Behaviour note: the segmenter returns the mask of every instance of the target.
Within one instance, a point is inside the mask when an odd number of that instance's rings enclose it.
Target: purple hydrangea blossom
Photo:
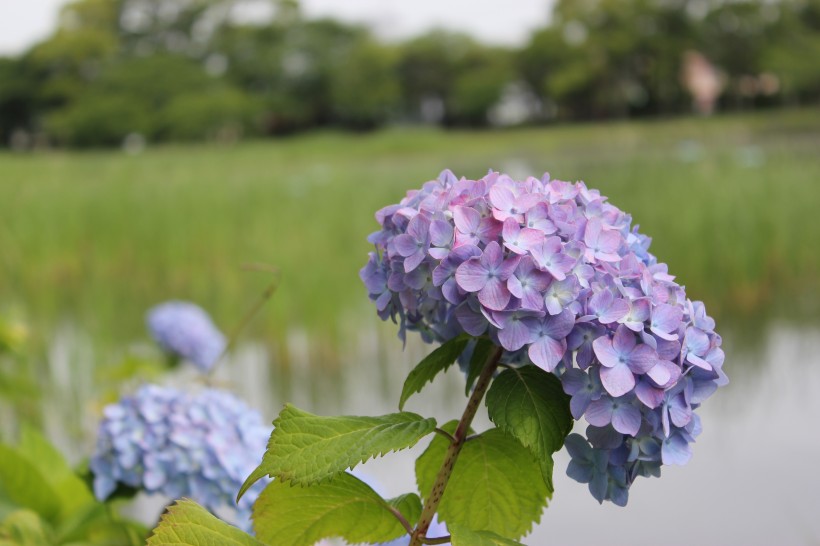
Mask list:
[[[264,452],[271,430],[269,425],[264,424],[259,414],[229,392],[210,388],[191,393],[154,385],[143,385],[131,396],[123,397],[119,402],[105,407],[98,431],[96,449],[90,461],[90,468],[94,475],[93,489],[96,497],[104,501],[116,488],[118,483],[173,498],[189,497],[213,511],[227,507],[234,509],[237,524],[249,531],[251,507],[265,485],[264,480],[254,485],[237,505],[234,500],[243,482],[259,463],[259,454]]]
[[[226,338],[214,324],[208,314],[200,307],[192,303],[181,301],[169,301],[154,307],[148,311],[146,319],[149,331],[154,339],[162,349],[172,356],[192,362],[201,372],[208,372],[219,359],[226,347]],[[379,267],[379,263],[374,261],[374,266]]]
[[[691,456],[691,444],[701,429],[696,410],[718,387],[727,384],[721,340],[702,303],[688,300],[684,289],[649,250],[651,239],[632,226],[632,218],[585,184],[531,177],[521,182],[494,171],[479,180],[459,179],[448,170],[439,177],[408,193],[400,203],[383,208],[375,216],[382,228],[367,239],[377,247],[360,273],[381,318],[398,321],[402,338],[407,330],[418,331],[425,340],[442,342],[462,333],[487,337],[503,348],[502,361],[513,366],[532,363],[559,376],[570,399],[572,415],[589,423],[585,436],[571,434],[565,443],[573,459],[567,474],[588,485],[595,499],[625,505],[630,487],[637,477],[659,476],[662,464],[684,464]]]

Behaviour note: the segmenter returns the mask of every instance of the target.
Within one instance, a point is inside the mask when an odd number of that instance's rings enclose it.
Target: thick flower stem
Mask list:
[[[410,546],[420,546],[425,544],[425,536],[433,518],[436,513],[443,494],[453,470],[455,463],[468,436],[470,426],[481,402],[490,384],[494,373],[498,366],[503,349],[499,347],[491,355],[485,364],[462,416],[453,435],[453,437],[431,491],[427,497],[417,526],[411,537]]]

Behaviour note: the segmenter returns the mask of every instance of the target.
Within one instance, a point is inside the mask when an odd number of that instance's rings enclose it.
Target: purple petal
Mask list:
[[[599,321],[603,324],[609,324],[617,321],[624,317],[629,311],[629,304],[624,299],[618,298],[613,301],[606,309],[606,310],[599,315]]]
[[[558,341],[547,336],[543,336],[529,346],[528,354],[532,362],[548,372],[552,372],[560,361],[566,351],[566,343],[564,340]]]
[[[666,385],[671,380],[671,375],[670,370],[664,365],[660,363],[664,361],[657,361],[657,363],[650,369],[645,373],[657,384],[662,387]]]
[[[520,320],[509,320],[503,329],[499,330],[498,335],[499,340],[502,346],[509,351],[516,351],[520,349],[525,345],[530,342],[532,338],[532,334],[526,323]]]
[[[456,271],[456,281],[461,288],[468,292],[475,292],[480,290],[486,285],[489,278],[488,272],[478,257],[473,257],[461,264]]]
[[[584,415],[587,421],[594,426],[603,427],[611,423],[613,415],[613,402],[611,398],[607,397],[603,397],[598,400],[591,402]]]
[[[613,348],[612,340],[605,336],[601,336],[593,341],[593,347],[595,355],[604,367],[611,368],[620,364],[620,354]]]
[[[483,315],[472,310],[466,302],[458,307],[457,307],[454,314],[458,322],[467,333],[473,336],[481,336],[487,329],[488,325],[488,321]]]
[[[625,355],[630,353],[636,344],[635,336],[628,328],[623,325],[619,325],[613,338],[612,344],[614,349],[621,355]]]
[[[489,279],[483,287],[478,291],[478,298],[482,305],[491,310],[501,311],[505,309],[510,300],[511,296],[510,292],[507,288],[505,282],[499,278],[495,277]],[[459,284],[463,287],[459,280]]]
[[[612,413],[612,424],[614,429],[619,432],[635,437],[640,429],[641,421],[641,414],[639,409],[629,403],[623,402],[618,402]]]
[[[459,290],[457,282],[454,278],[449,278],[441,287],[442,293],[447,301],[453,304],[459,304],[464,298],[462,294]]]
[[[449,246],[453,242],[454,232],[452,225],[448,222],[441,220],[434,220],[430,226],[430,236],[432,244],[439,247]]]
[[[502,211],[510,211],[513,207],[515,203],[515,198],[512,192],[503,186],[495,185],[489,190],[489,199],[492,206]]]
[[[621,396],[629,392],[635,387],[635,379],[633,374],[629,367],[623,364],[619,364],[612,367],[602,367],[600,372],[602,384],[608,393],[615,397]]]
[[[406,273],[409,273],[413,271],[423,262],[426,257],[426,254],[423,249],[419,249],[416,253],[406,258],[404,262],[404,268]]]
[[[582,417],[592,401],[593,397],[593,393],[586,390],[582,390],[573,395],[570,401],[570,408],[573,418],[577,420]]]
[[[677,330],[682,319],[683,313],[682,309],[668,304],[660,304],[653,309],[651,313],[651,328],[653,332],[657,333],[656,329],[665,333],[673,332]],[[677,339],[677,334],[672,338],[660,336],[665,339]]]
[[[498,276],[502,279],[505,280],[512,276],[519,264],[521,260],[521,256],[515,256],[507,259],[503,261],[497,271]]]
[[[583,371],[576,369],[568,369],[561,377],[562,386],[565,393],[569,395],[574,395],[579,391],[586,388],[586,386],[590,384],[589,376]]]
[[[525,290],[517,276],[513,275],[507,281],[507,286],[512,295],[520,299],[524,297]]]
[[[711,371],[712,367],[710,363],[692,353],[689,353],[686,360],[699,368],[709,371]]]
[[[456,206],[453,210],[453,219],[457,229],[463,234],[472,235],[477,234],[481,219],[480,213],[474,209],[468,207]]]
[[[612,303],[614,297],[608,289],[604,289],[594,294],[589,300],[588,305],[589,309],[592,313],[597,315],[600,312],[608,308]]]
[[[509,217],[503,221],[502,236],[505,241],[511,241],[516,242],[521,230],[519,223],[513,218]]]
[[[658,360],[656,352],[649,345],[641,344],[633,349],[629,355],[628,360],[628,366],[634,373],[639,374],[647,373],[647,372],[654,367]]]
[[[637,397],[643,404],[652,409],[659,407],[662,403],[664,398],[664,393],[663,389],[655,388],[646,381],[640,381],[636,384],[635,393]]]
[[[491,270],[501,265],[503,261],[503,252],[500,246],[495,240],[485,246],[483,254],[480,259],[482,264],[486,269]]]
[[[546,318],[541,332],[555,339],[562,339],[567,337],[574,326],[574,316],[572,312],[568,310],[564,310],[559,314]]]
[[[710,343],[708,335],[701,330],[690,326],[686,331],[685,343],[690,353],[694,353],[695,355],[702,356],[708,351]]]
[[[662,447],[662,462],[667,465],[671,464],[680,465],[684,465],[691,459],[691,448],[683,437],[678,434],[676,434],[664,440]]]
[[[418,242],[415,238],[408,234],[402,234],[395,237],[393,240],[394,247],[401,257],[407,257],[412,255],[418,251],[420,247]]]

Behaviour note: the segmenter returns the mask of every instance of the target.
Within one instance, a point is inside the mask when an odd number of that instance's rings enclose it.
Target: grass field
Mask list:
[[[273,264],[282,271],[281,288],[253,326],[255,337],[276,337],[295,324],[332,341],[342,319],[370,311],[357,275],[369,249],[364,237],[377,227],[372,213],[449,167],[459,175],[479,177],[490,167],[520,176],[548,171],[558,179],[582,179],[611,198],[654,238],[652,249],[688,288],[689,296],[707,301],[710,312],[722,318],[819,317],[817,295],[820,291],[820,110],[799,110],[750,116],[571,126],[489,132],[446,132],[416,129],[398,129],[363,135],[325,133],[225,147],[214,145],[161,147],[133,156],[117,151],[22,154],[0,153],[0,310],[21,309],[34,331],[46,337],[61,320],[70,320],[100,339],[122,342],[144,336],[142,317],[146,307],[168,298],[189,298],[209,308],[226,329],[235,324],[270,281],[266,273],[242,271],[240,265],[251,262]]]

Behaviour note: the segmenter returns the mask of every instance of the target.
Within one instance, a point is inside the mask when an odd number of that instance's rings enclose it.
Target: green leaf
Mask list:
[[[251,536],[236,528],[220,520],[196,503],[187,499],[181,499],[168,508],[161,518],[160,523],[146,543],[150,546],[262,546],[263,544]]]
[[[483,368],[496,346],[493,342],[486,338],[479,338],[474,348],[469,365],[465,389],[465,395],[469,396],[471,388],[479,376]]]
[[[306,487],[294,486],[276,480],[270,483],[261,494],[253,508],[254,529],[258,538],[263,541],[276,546],[298,546],[311,545],[324,538],[340,537],[352,544],[388,542],[401,536],[407,532],[390,511],[390,506],[399,509],[408,521],[415,521],[421,513],[421,503],[416,495],[406,495],[387,502],[364,482],[347,473],[343,473],[336,476],[332,481]]]
[[[48,483],[52,486],[60,501],[60,519],[65,518],[87,505],[96,502],[88,486],[71,468],[60,453],[50,442],[31,426],[23,426],[17,451],[36,467]]]
[[[451,542],[452,546],[524,546],[522,543],[502,537],[494,533],[487,531],[473,531],[463,526],[455,524],[451,524],[447,526],[451,536]]]
[[[329,417],[317,416],[298,409],[288,403],[274,423],[274,428],[262,463],[246,480],[239,492],[240,497],[256,481],[266,475],[302,485],[308,485],[325,480],[372,457],[413,446],[423,437],[436,429],[436,421],[431,418],[426,419],[414,413],[404,412],[377,417],[363,417],[351,416]]]
[[[515,437],[521,444],[531,450],[541,464],[542,474],[549,491],[550,497],[554,489],[552,479],[553,462],[552,454],[561,449],[565,438],[572,430],[573,420],[569,406],[569,397],[563,391],[560,380],[552,374],[532,365],[519,368],[511,368],[504,371],[495,378],[487,394],[486,401],[490,419],[501,429]]]
[[[421,391],[427,382],[431,382],[439,372],[444,371],[454,362],[463,351],[470,339],[468,335],[461,335],[446,342],[426,356],[408,375],[403,386],[398,409],[402,410],[406,402],[413,394]]]
[[[0,445],[0,487],[9,501],[22,508],[29,508],[45,519],[54,521],[60,511],[60,504],[56,493],[35,465],[19,454],[16,450],[4,445]]]
[[[440,502],[438,512],[439,518],[449,524],[461,525],[475,531],[490,531],[506,537],[519,537],[530,531],[533,522],[537,522],[546,504],[547,489],[541,476],[540,466],[534,456],[513,437],[496,428],[485,432],[465,443],[453,469],[450,479]],[[431,491],[438,472],[444,460],[449,441],[437,435],[416,463],[416,474],[419,490],[425,495]]]
[[[12,513],[4,520],[0,526],[0,546],[50,546],[55,543],[48,525],[44,522],[36,512],[26,509],[22,509]]]

